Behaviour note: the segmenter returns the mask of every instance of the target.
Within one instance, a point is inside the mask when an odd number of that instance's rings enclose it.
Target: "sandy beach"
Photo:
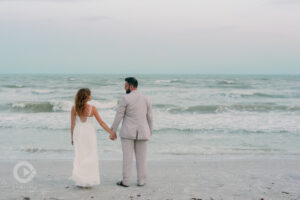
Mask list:
[[[47,159],[31,160],[26,160],[34,166],[37,175],[28,183],[24,184],[17,182],[13,175],[13,168],[20,160],[0,160],[1,175],[0,190],[0,199],[7,200],[13,199],[50,200],[77,199],[105,199],[120,200],[124,199],[167,200],[201,199],[206,200],[233,199],[246,200],[263,199],[300,199],[300,159],[278,158],[242,158],[234,159],[230,158],[218,159],[207,157],[203,157],[192,160],[150,160],[148,163],[148,181],[146,186],[142,187],[136,186],[136,178],[134,169],[130,187],[128,188],[122,188],[115,185],[121,176],[121,161],[100,160],[101,184],[90,189],[81,189],[76,187],[67,177],[71,174],[72,164],[72,160],[51,160]]]

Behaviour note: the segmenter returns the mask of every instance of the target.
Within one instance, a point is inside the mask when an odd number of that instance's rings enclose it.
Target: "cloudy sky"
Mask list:
[[[300,74],[300,0],[0,0],[0,73],[152,73],[156,73],[243,74]]]

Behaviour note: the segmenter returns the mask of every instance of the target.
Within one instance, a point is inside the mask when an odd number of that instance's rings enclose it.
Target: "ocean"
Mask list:
[[[300,153],[300,75],[283,76],[275,75],[135,75],[139,82],[139,90],[150,98],[153,104],[154,126],[152,138],[148,144],[149,159],[163,159],[201,157],[222,157],[226,156],[237,158],[248,156],[299,157]],[[54,75],[39,74],[31,75],[1,75],[0,76],[0,159],[73,159],[73,148],[70,142],[70,111],[74,101],[74,97],[78,89],[84,87],[90,88],[92,92],[92,99],[91,104],[96,106],[103,120],[110,126],[113,121],[119,100],[125,95],[124,86],[124,79],[127,75]],[[95,126],[97,131],[99,159],[122,159],[121,145],[119,140],[112,142],[105,131],[95,121]]]

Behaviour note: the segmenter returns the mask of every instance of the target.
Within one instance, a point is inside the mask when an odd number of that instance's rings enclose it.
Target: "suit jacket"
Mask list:
[[[122,138],[138,140],[148,140],[151,138],[153,126],[152,106],[149,99],[137,90],[133,90],[128,94],[125,95],[121,100],[117,108],[115,118],[113,123],[111,129],[116,133],[121,120],[123,120],[119,135]]]

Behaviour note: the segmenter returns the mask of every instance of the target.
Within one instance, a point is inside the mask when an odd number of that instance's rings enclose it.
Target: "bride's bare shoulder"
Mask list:
[[[91,114],[92,116],[96,108],[94,105],[87,104],[88,108],[88,110],[92,111],[91,112]]]
[[[93,111],[97,110],[95,106],[93,105],[91,105],[91,107],[92,111]]]
[[[99,114],[97,109],[96,106],[92,105],[92,113],[95,114]]]
[[[94,109],[95,106],[88,104],[86,104],[88,109]]]

